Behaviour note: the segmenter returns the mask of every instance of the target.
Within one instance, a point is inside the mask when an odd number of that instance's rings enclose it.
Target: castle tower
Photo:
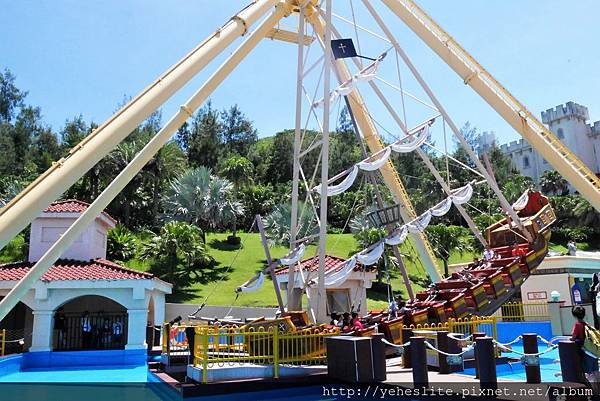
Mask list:
[[[591,135],[592,128],[586,123],[589,118],[588,108],[573,102],[568,102],[564,105],[558,105],[553,109],[549,109],[542,113],[542,122],[548,125],[549,129],[557,136],[559,140],[583,161],[592,171],[599,172],[594,139]],[[546,164],[542,170],[543,171],[551,169],[550,165]]]

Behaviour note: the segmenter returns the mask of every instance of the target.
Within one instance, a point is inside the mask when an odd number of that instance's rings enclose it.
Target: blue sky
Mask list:
[[[84,1],[76,0],[0,0],[0,68],[9,68],[17,77],[18,86],[29,91],[28,102],[41,107],[45,121],[58,131],[67,118],[82,114],[85,119],[101,122],[108,118],[125,96],[134,96],[195,45],[212,32],[249,1],[173,0]],[[538,116],[541,111],[571,100],[589,107],[592,120],[600,120],[600,59],[598,49],[600,3],[594,0],[579,0],[575,2],[528,0],[420,0],[419,4],[510,91]],[[261,136],[271,135],[280,129],[294,127],[295,45],[267,40],[259,46],[212,96],[213,104],[220,109],[236,102],[254,122]],[[519,136],[482,100],[461,82],[455,74],[376,0],[372,0],[405,49],[460,126],[467,120],[482,130],[494,130],[502,143]],[[225,56],[214,62],[162,108],[164,121],[184,102]],[[377,55],[387,47],[384,43],[360,34],[364,54]],[[392,123],[372,97],[366,95],[371,111],[386,128],[393,132]],[[374,29],[375,25],[357,0],[353,0],[358,23]],[[381,71],[389,81],[397,80],[394,57],[388,57]],[[334,10],[350,18],[349,1],[334,0]],[[418,96],[424,98],[404,71],[402,78],[407,89]],[[422,112],[409,109],[409,125],[420,121]],[[400,98],[397,93],[387,92],[394,105],[400,109]],[[336,24],[348,37],[354,32],[338,20]],[[281,23],[295,26],[295,19]]]

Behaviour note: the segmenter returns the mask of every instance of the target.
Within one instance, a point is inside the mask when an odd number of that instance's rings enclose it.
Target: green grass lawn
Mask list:
[[[208,296],[207,304],[214,305],[231,305],[234,301],[236,296],[235,289],[265,267],[266,261],[259,233],[239,233],[245,245],[239,249],[230,245],[226,241],[228,233],[207,234],[207,243],[210,254],[214,257],[218,264],[213,273],[203,282],[197,283],[169,297],[169,302],[201,303]],[[271,280],[267,279],[261,288],[255,292],[241,293],[235,306],[277,306],[276,298]],[[327,250],[329,254],[345,258],[357,251],[357,244],[351,234],[329,234]],[[409,240],[400,248],[403,254],[408,255],[404,261],[410,276],[419,277],[425,277],[425,272],[414,252],[410,247]],[[387,306],[387,295],[385,291],[380,292],[368,290],[369,303],[368,307],[372,309]],[[396,268],[391,273],[391,282],[394,293],[401,292],[406,298],[406,290],[400,274]],[[284,256],[288,250],[284,247],[271,247],[271,254],[274,259]],[[132,260],[126,265],[139,270],[148,270],[148,264],[137,260]],[[472,259],[472,253],[463,255],[452,255],[450,263],[455,263]],[[311,257],[317,255],[317,249],[314,244],[307,248],[304,258]],[[414,291],[418,291],[424,288],[418,284],[413,282]],[[440,261],[440,270],[442,265]]]

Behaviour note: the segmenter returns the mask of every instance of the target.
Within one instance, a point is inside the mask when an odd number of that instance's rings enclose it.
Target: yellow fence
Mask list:
[[[450,319],[446,322],[442,323],[438,323],[418,325],[413,325],[402,327],[420,331],[446,331],[452,333],[460,333],[465,335],[469,335],[478,332],[482,332],[495,339],[497,338],[497,328],[496,324],[497,320],[495,316],[486,316],[482,317],[475,316],[459,319]],[[408,341],[408,339],[402,339],[402,343]]]
[[[186,353],[188,349],[188,345],[187,338],[185,333],[186,327],[195,327],[197,326],[179,325],[172,326],[168,323],[164,323],[162,329],[162,353],[168,355],[175,354],[175,355],[179,354]]]
[[[0,329],[0,357],[1,357],[5,355],[6,345],[6,329],[2,329],[1,331]]]
[[[519,302],[507,302],[501,306],[501,307],[494,315],[499,321],[510,321],[514,322],[525,321],[538,321],[549,320],[550,316],[547,302],[531,302],[527,303]]]
[[[324,329],[318,328],[301,330],[289,332],[281,332],[278,326],[272,326],[265,330],[262,326],[257,329],[232,327],[215,328],[197,327],[194,344],[194,366],[202,367],[203,383],[208,382],[208,369],[214,366],[249,364],[266,364],[273,365],[273,377],[279,378],[279,365],[305,365],[326,364],[326,358],[325,337],[339,335],[339,329]]]

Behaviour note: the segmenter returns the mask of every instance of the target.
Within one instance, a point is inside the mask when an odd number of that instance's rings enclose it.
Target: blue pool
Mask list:
[[[561,371],[560,367],[558,349],[557,348],[540,356],[540,369],[542,382],[558,382],[562,381],[561,376],[555,375]],[[501,378],[520,381],[526,381],[525,367],[519,362],[512,362],[514,363],[499,365],[497,367],[497,376]],[[521,342],[510,346],[516,351],[523,352],[523,346]],[[517,353],[503,353],[501,355],[513,358],[521,358]],[[469,369],[465,369],[464,374],[475,375],[474,368]],[[541,352],[547,349],[545,344],[539,344],[538,347],[539,351]]]

